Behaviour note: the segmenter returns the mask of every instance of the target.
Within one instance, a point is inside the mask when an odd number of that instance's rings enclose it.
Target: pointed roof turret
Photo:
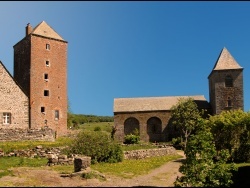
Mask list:
[[[242,69],[242,68],[236,61],[225,47],[224,47],[220,54],[214,67],[213,70],[217,70],[234,69]]]
[[[32,31],[31,34],[39,35],[45,37],[56,39],[60,40],[65,41],[58,33],[57,35],[57,32],[53,29],[44,21],[43,21],[35,27]]]
[[[240,66],[229,52],[225,47],[224,47],[221,52],[213,68],[213,69],[208,77],[209,78],[213,71],[218,70],[223,70],[238,69],[242,69],[244,68]]]

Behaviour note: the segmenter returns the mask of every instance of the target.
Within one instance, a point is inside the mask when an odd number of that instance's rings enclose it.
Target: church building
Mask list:
[[[48,127],[54,130],[58,137],[59,136],[65,134],[67,130],[67,42],[61,36],[44,21],[43,21],[33,28],[30,24],[26,25],[24,38],[22,39],[13,46],[14,50],[14,75],[13,78],[4,65],[0,61],[0,109],[1,117],[0,126],[5,129],[16,128],[21,128],[25,129],[34,128],[41,128]]]
[[[208,113],[213,115],[221,113],[223,110],[240,109],[244,110],[243,89],[243,68],[239,65],[226,48],[223,48],[208,78],[209,82],[209,94],[210,102],[207,101],[203,95],[191,96],[177,96],[155,97],[122,98],[115,98],[114,101],[113,111],[114,115],[114,125],[116,129],[115,138],[120,141],[124,141],[124,136],[133,133],[136,129],[139,130],[140,139],[147,142],[160,142],[171,141],[173,137],[175,137],[177,131],[171,122],[171,107],[177,104],[180,98],[192,98],[200,110],[204,108]]]

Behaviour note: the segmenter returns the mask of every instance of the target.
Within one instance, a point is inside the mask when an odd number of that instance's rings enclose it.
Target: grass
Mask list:
[[[170,155],[168,156],[164,156],[154,157],[143,159],[137,160],[131,159],[133,160],[124,160],[123,162],[117,163],[100,163],[92,165],[91,164],[91,168],[105,174],[113,175],[118,176],[124,178],[131,178],[135,176],[146,174],[150,171],[158,167],[159,167],[167,162],[183,157],[179,155]]]
[[[8,175],[12,175],[12,170],[11,172],[10,168],[15,167],[39,167],[44,166],[46,165],[48,160],[45,158],[33,158],[15,157],[1,157],[0,160],[0,169],[1,169],[0,173],[0,177],[2,177]]]
[[[112,131],[112,128],[114,124],[113,122],[94,122],[90,123],[86,123],[79,126],[81,130],[82,129],[85,130],[94,131],[96,127],[100,127],[101,131],[105,131],[110,132]]]
[[[123,145],[121,146],[124,152],[125,151],[129,151],[143,149],[151,149],[156,148],[158,147],[149,143],[140,142],[140,144],[135,144]]]
[[[55,142],[43,141],[12,141],[0,142],[0,148],[6,153],[8,153],[15,150],[30,149],[31,149],[39,145],[40,145],[47,148],[54,147],[66,146],[67,145],[71,142],[72,142],[72,139],[67,137],[61,137],[57,139],[56,140]]]

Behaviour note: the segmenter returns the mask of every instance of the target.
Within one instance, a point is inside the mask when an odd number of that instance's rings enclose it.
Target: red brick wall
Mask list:
[[[31,128],[42,127],[46,125],[56,131],[58,136],[66,133],[67,129],[67,42],[56,40],[34,35],[29,35],[22,41],[15,46],[14,47],[14,59],[15,77],[20,84],[29,91],[30,105],[30,124]],[[55,120],[55,110],[59,110],[59,119]],[[44,90],[49,90],[49,96],[44,96]],[[45,81],[44,74],[48,74],[48,81]],[[46,44],[50,44],[50,50],[46,50]],[[41,107],[45,107],[45,113],[41,113]],[[29,83],[21,81],[24,79],[29,80]],[[49,61],[50,66],[46,66],[46,61]],[[31,45],[29,45],[29,39]],[[47,119],[47,125],[45,122]]]

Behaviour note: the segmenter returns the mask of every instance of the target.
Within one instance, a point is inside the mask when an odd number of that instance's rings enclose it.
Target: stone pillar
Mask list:
[[[91,161],[91,157],[90,157],[84,156],[86,157],[75,157],[74,162],[74,172],[78,172],[83,170],[87,168],[88,167],[90,167]]]

